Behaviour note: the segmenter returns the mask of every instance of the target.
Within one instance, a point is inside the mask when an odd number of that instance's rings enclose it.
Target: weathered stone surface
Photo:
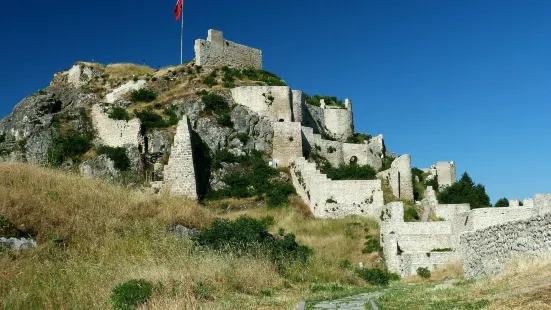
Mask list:
[[[228,143],[228,138],[232,131],[232,128],[224,127],[217,124],[215,117],[206,117],[198,119],[195,130],[202,140],[207,146],[213,152],[220,150],[226,147]]]
[[[182,225],[178,224],[179,225],[172,225],[168,227],[168,231],[177,234],[180,238],[184,238],[186,239],[191,237],[199,231],[196,229],[186,227]]]
[[[120,172],[115,168],[114,163],[108,156],[104,154],[94,158],[89,159],[80,164],[79,168],[81,175],[88,177],[92,177],[110,180],[114,180],[120,178]]]
[[[141,124],[140,120],[136,118],[129,121],[120,120],[116,120],[109,118],[100,105],[97,104],[92,107],[92,119],[94,127],[97,132],[97,138],[101,144],[111,147],[125,147],[132,146],[139,147],[141,144],[141,133],[140,135]]]
[[[170,153],[171,145],[171,135],[168,131],[164,130],[153,130],[146,134],[147,140],[148,141],[147,146],[148,147],[147,152],[153,155],[158,155],[164,153]]]
[[[407,199],[414,200],[413,191],[413,186],[411,168],[411,155],[406,154],[395,159],[391,165],[391,168],[381,172],[377,174],[377,176],[387,180],[392,188],[394,196],[400,199]]]
[[[148,83],[144,80],[140,80],[136,81],[130,81],[113,90],[111,93],[107,94],[104,101],[111,104],[120,99],[126,94],[130,92],[142,89],[146,87]]]

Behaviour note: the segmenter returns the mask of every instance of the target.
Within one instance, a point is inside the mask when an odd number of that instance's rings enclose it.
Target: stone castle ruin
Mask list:
[[[173,136],[160,132],[144,132],[138,118],[127,121],[110,119],[107,112],[110,107],[124,105],[124,98],[129,92],[147,87],[148,81],[138,78],[119,84],[101,98],[85,95],[82,104],[92,105],[91,122],[96,132],[97,143],[112,147],[124,147],[154,158],[154,169],[150,184],[153,188],[175,195],[196,199],[202,195],[201,188],[210,172],[204,170],[204,153],[210,150],[224,149],[235,155],[241,155],[243,146],[269,154],[271,166],[289,168],[292,183],[297,193],[317,218],[340,218],[351,215],[370,216],[381,222],[380,238],[388,268],[404,277],[415,273],[418,267],[435,269],[452,262],[463,261],[465,274],[472,277],[496,273],[513,254],[551,249],[551,236],[548,232],[551,227],[551,195],[538,194],[532,199],[525,199],[522,207],[519,200],[510,200],[510,208],[489,208],[472,210],[468,204],[451,205],[439,204],[432,186],[427,187],[422,201],[414,202],[414,185],[410,154],[397,155],[386,150],[383,135],[371,137],[360,143],[349,143],[347,139],[355,134],[351,99],[346,99],[342,105],[321,99],[318,105],[308,104],[304,92],[285,86],[240,86],[232,88],[226,95],[233,107],[230,115],[236,130],[221,127],[210,117],[197,118],[198,102],[185,102],[183,112]],[[262,51],[225,40],[221,31],[209,30],[207,40],[195,40],[195,65],[211,70],[216,67],[226,66],[234,68],[262,68]],[[376,180],[332,180],[322,173],[316,162],[310,160],[314,154],[323,158],[334,167],[347,164],[368,165],[378,171]],[[48,128],[52,119],[38,114],[31,120],[10,117],[0,122],[0,136],[7,134],[16,138],[31,136],[29,130],[38,128],[41,122]],[[89,67],[77,64],[67,72],[55,75],[53,84],[69,85],[80,90],[91,81],[99,79],[102,74]],[[423,170],[428,180],[436,179],[440,189],[456,183],[456,166],[454,161],[441,161]],[[421,222],[404,222],[404,202],[385,203],[383,190],[387,184],[395,198],[419,204],[425,211]],[[139,156],[130,156],[134,166],[141,166]],[[434,214],[440,221],[429,221],[428,214]],[[392,160],[389,169],[380,171],[385,164]],[[28,149],[34,153],[46,153],[41,149]],[[247,136],[247,141],[239,140],[239,134]],[[56,103],[53,98],[44,97],[47,102]],[[87,166],[80,171],[90,171],[91,167]],[[25,126],[16,127],[15,122]]]

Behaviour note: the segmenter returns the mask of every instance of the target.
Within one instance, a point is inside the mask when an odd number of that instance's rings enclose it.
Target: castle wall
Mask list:
[[[121,98],[126,94],[132,91],[136,91],[145,88],[147,84],[145,80],[139,80],[137,81],[130,81],[122,85],[115,89],[110,93],[106,95],[105,100],[108,103],[113,103],[117,100]]]
[[[461,235],[461,244],[463,255],[463,269],[466,277],[470,278],[493,275],[501,271],[506,264],[511,260],[523,254],[538,252],[551,253],[551,212],[543,215],[490,227],[480,230],[465,233]]]
[[[274,133],[273,144],[273,159],[278,162],[279,166],[288,166],[296,157],[302,157],[302,141],[301,124],[298,122],[273,122],[272,125]]]
[[[237,103],[245,106],[262,116],[274,122],[291,122],[293,119],[293,96],[290,88],[286,86],[243,86],[231,89],[233,100]]]
[[[262,52],[261,50],[249,47],[229,41],[223,39],[223,33],[216,30],[209,30],[207,40],[197,39],[194,46],[195,54],[195,63],[199,66],[219,66],[242,67],[252,67],[258,69],[262,69]]]
[[[123,147],[134,146],[138,147],[140,144],[140,131],[141,123],[139,119],[133,119],[129,121],[110,119],[107,114],[103,112],[102,108],[97,104],[92,107],[92,121],[98,137],[102,144],[111,147]]]
[[[387,179],[392,189],[394,196],[400,199],[407,199],[414,200],[413,192],[413,188],[411,168],[411,159],[410,155],[406,154],[395,159],[393,163],[391,164],[391,168],[384,171],[378,173],[377,176],[382,178]]]
[[[409,275],[416,274],[418,268],[426,268],[430,270],[434,270],[445,265],[452,263],[458,260],[458,255],[454,252],[429,252],[425,253],[412,253],[402,254],[400,258],[400,274],[402,278]]]
[[[171,153],[166,167],[164,171],[164,177],[165,187],[171,195],[184,196],[191,198],[197,198],[197,188],[193,157],[190,127],[187,117],[184,116],[179,122],[177,127],[173,145],[171,149]]]
[[[437,204],[434,208],[434,212],[436,216],[442,218],[447,221],[453,221],[457,214],[460,213],[465,212],[469,212],[470,210],[470,205],[468,204]]]
[[[324,123],[327,133],[334,138],[339,141],[346,141],[346,139],[354,133],[353,122],[353,118],[352,111],[347,109],[333,108],[326,106],[324,110]]]
[[[329,179],[323,174],[316,170],[315,164],[307,162],[303,157],[298,157],[291,166],[291,172],[294,186],[301,197],[309,206],[315,217],[324,218],[341,218],[350,215],[356,215],[377,217],[383,204],[384,204],[380,180],[342,180],[334,181]]]
[[[523,204],[524,207],[534,207],[534,199],[532,198],[526,198],[528,199],[524,199]]]
[[[484,229],[490,226],[497,225],[508,222],[520,220],[527,219],[535,215],[536,210],[534,208],[526,207],[507,207],[503,208],[484,208],[474,209],[470,211],[470,217],[472,225],[472,230],[479,230]]]
[[[314,133],[319,134],[324,131],[323,125],[324,123],[324,110],[320,107],[308,104],[304,104],[302,107],[302,122],[303,126],[313,128]]]

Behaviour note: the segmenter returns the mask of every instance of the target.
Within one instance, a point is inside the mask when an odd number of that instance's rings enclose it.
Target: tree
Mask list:
[[[465,172],[459,181],[441,191],[437,196],[439,203],[448,204],[470,203],[471,209],[489,207],[491,206],[489,197],[485,191],[485,187],[481,184],[475,184],[469,175]]]
[[[504,198],[499,199],[495,204],[494,207],[509,207],[509,203],[508,199],[504,197]]]

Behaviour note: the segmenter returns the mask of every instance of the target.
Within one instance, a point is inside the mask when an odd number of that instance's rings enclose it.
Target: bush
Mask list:
[[[321,172],[325,174],[332,180],[372,180],[376,179],[376,172],[374,168],[368,165],[364,165],[362,166],[353,164],[349,165],[341,165],[338,167],[333,167],[327,164],[322,167]]]
[[[375,252],[377,252],[381,250],[381,248],[379,240],[371,238],[365,242],[365,246],[366,246],[362,251],[363,254],[369,254]]]
[[[417,275],[425,279],[427,279],[431,277],[431,273],[429,269],[428,271],[428,268],[420,267],[417,270]]]
[[[373,285],[382,286],[387,286],[389,282],[391,276],[389,272],[385,270],[379,269],[369,269],[363,268],[365,269],[356,269],[355,272],[359,277],[368,283]]]
[[[233,123],[231,119],[231,115],[230,114],[226,112],[221,114],[216,118],[217,124],[221,126],[228,127],[232,128],[234,124]]]
[[[75,130],[71,130],[64,135],[58,136],[53,138],[52,144],[47,154],[48,162],[52,165],[56,167],[60,166],[66,159],[77,159],[77,157],[87,152],[91,147],[92,137],[87,134],[83,134]]]
[[[213,70],[203,81],[204,84],[208,86],[209,86],[209,88],[214,86],[218,84],[217,83],[216,79],[217,75],[216,70]]]
[[[205,105],[205,111],[209,114],[221,114],[230,111],[230,108],[225,98],[218,94],[214,93],[208,93],[204,92],[199,92],[201,99]]]
[[[170,126],[170,124],[162,118],[162,116],[156,113],[151,109],[136,111],[134,112],[135,116],[140,119],[142,128],[142,130],[146,131],[152,128],[165,128]]]
[[[351,136],[347,137],[346,143],[363,144],[364,142],[368,142],[371,140],[372,136],[361,133],[355,133]]]
[[[212,159],[212,166],[215,168],[221,168],[221,162],[236,163],[240,163],[240,167],[222,178],[222,181],[228,185],[227,188],[209,191],[205,198],[208,200],[214,200],[228,198],[243,198],[257,196],[265,196],[267,199],[267,206],[273,208],[283,206],[287,204],[289,195],[295,193],[294,187],[290,183],[286,183],[275,179],[279,174],[277,170],[267,165],[260,151],[252,151],[249,156],[236,156],[226,151],[220,151],[213,154]]]
[[[118,310],[130,310],[134,309],[138,306],[146,303],[149,299],[151,295],[152,288],[152,284],[145,280],[141,279],[139,280],[131,280],[119,285],[112,290],[112,293],[110,298],[113,309]]]
[[[404,221],[406,222],[410,222],[419,221],[420,218],[418,212],[416,208],[409,206],[410,207],[406,207],[404,211]]]
[[[382,158],[382,165],[379,171],[383,171],[391,168],[391,165],[395,159],[395,158],[390,157],[386,156]]]
[[[470,203],[471,209],[487,207],[491,206],[489,196],[486,194],[484,185],[479,184],[475,185],[475,184],[466,172],[465,172],[459,181],[441,191],[437,196],[439,203],[444,204],[453,204]]]
[[[317,94],[312,97],[308,96],[310,95],[305,94],[305,99],[307,104],[313,105],[316,106],[321,106],[321,102],[322,98],[324,100],[326,105],[332,105],[344,109],[345,107],[342,101],[343,100],[338,100],[337,97],[333,96],[322,96]]]
[[[120,107],[114,107],[108,115],[109,118],[116,120],[123,120],[127,121],[130,120],[130,116],[129,115],[125,109]]]
[[[126,153],[126,149],[122,147],[115,148],[106,146],[101,146],[95,151],[100,155],[104,154],[108,156],[112,160],[114,161],[114,167],[121,171],[127,171],[130,167],[130,161]]]
[[[157,94],[153,91],[148,89],[142,88],[144,89],[135,90],[131,92],[131,101],[134,102],[150,102],[156,100],[157,96]]]
[[[206,247],[212,250],[224,252],[231,252],[239,255],[244,254],[249,254],[255,256],[264,256],[269,258],[278,268],[281,271],[291,264],[299,262],[306,263],[311,250],[305,246],[300,245],[296,242],[294,234],[287,234],[276,238],[268,232],[268,228],[275,223],[273,217],[266,217],[260,220],[251,218],[242,216],[234,221],[230,221],[226,219],[218,219],[214,220],[210,227],[202,230],[191,238],[197,245]]]

